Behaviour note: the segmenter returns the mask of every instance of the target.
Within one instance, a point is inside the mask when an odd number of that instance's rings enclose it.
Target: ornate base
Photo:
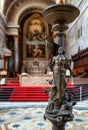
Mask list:
[[[72,101],[73,96],[72,95],[68,95],[68,93],[65,93],[65,96],[63,102],[60,107],[60,109],[54,109],[54,108],[52,103],[54,102],[49,102],[49,104],[47,106],[46,111],[44,117],[46,119],[50,120],[50,122],[51,122],[53,126],[52,125],[52,130],[65,130],[65,124],[69,121],[73,121],[74,115],[72,113],[72,108],[74,104],[75,106],[76,102]]]
[[[65,130],[65,126],[59,127],[58,127],[54,125],[52,126],[52,130]]]

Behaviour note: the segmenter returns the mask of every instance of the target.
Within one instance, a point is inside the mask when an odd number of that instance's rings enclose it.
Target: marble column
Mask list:
[[[19,70],[19,44],[18,46],[19,42],[18,44],[19,37],[18,36],[14,36],[14,47],[15,59],[15,72],[18,72]]]

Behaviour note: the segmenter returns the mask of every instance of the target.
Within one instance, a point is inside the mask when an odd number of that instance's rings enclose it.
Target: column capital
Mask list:
[[[18,41],[19,37],[20,36],[17,35],[13,36],[15,41]]]

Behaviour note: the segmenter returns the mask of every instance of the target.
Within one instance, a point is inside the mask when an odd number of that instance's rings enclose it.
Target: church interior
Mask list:
[[[65,52],[69,60],[69,64],[71,69],[72,75],[68,72],[65,76],[65,78],[67,85],[66,89],[70,92],[74,93],[74,97],[77,102],[73,109],[74,116],[74,120],[69,123],[69,122],[65,125],[66,130],[88,130],[88,30],[87,32],[88,24],[88,0],[1,0],[0,3],[0,112],[0,130],[52,130],[51,125],[49,121],[44,121],[43,116],[46,105],[48,101],[48,94],[44,92],[44,88],[50,89],[51,85],[49,81],[53,79],[53,70],[51,64],[52,58],[58,54],[58,46],[57,44],[58,40],[54,34],[52,27],[46,20],[43,16],[44,9],[55,4],[70,4],[77,7],[79,9],[80,13],[75,21],[68,25],[68,29],[66,31],[63,39]],[[86,104],[86,108],[84,107]]]

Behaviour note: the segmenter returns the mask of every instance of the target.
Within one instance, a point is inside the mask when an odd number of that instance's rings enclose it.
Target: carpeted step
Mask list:
[[[15,100],[16,99],[9,101],[11,102],[46,102],[47,99],[41,99],[43,100],[39,99],[34,99],[36,100],[32,99],[17,99]],[[3,102],[3,101],[2,100],[2,102]]]
[[[37,97],[30,97],[32,98],[28,97],[27,98],[25,97],[20,97],[22,98],[18,97],[14,97],[16,98],[9,100],[12,101],[47,101],[47,97],[42,97],[44,98],[39,97],[35,98]]]
[[[19,93],[14,93],[16,94],[12,94],[12,96],[24,96],[22,95],[31,96],[47,96],[47,94],[41,94],[43,93],[40,94],[36,93],[38,94],[33,94],[35,93],[31,94],[21,93],[17,94]]]
[[[31,102],[36,101],[38,102],[43,101],[48,101],[48,94],[47,94],[43,91],[43,87],[44,88],[50,89],[50,86],[21,86],[17,83],[18,84],[14,83],[16,84],[12,83],[14,84],[8,84],[4,86],[3,85],[1,89],[0,87],[0,99],[1,103],[3,101],[8,101],[17,102],[15,101],[24,102],[22,101],[28,102],[33,101]],[[69,94],[74,94],[74,99],[77,101],[81,100],[80,99],[80,87],[82,87],[82,100],[88,99],[88,85],[84,85],[80,84],[78,85],[68,84],[66,90],[67,90]],[[12,86],[9,86],[7,85],[11,85]]]
[[[49,90],[50,88],[50,86],[24,86],[26,87],[15,87],[13,92],[11,96],[9,101],[14,101],[12,102],[17,101],[48,101],[48,94],[46,94],[43,90],[44,87],[48,88]]]

